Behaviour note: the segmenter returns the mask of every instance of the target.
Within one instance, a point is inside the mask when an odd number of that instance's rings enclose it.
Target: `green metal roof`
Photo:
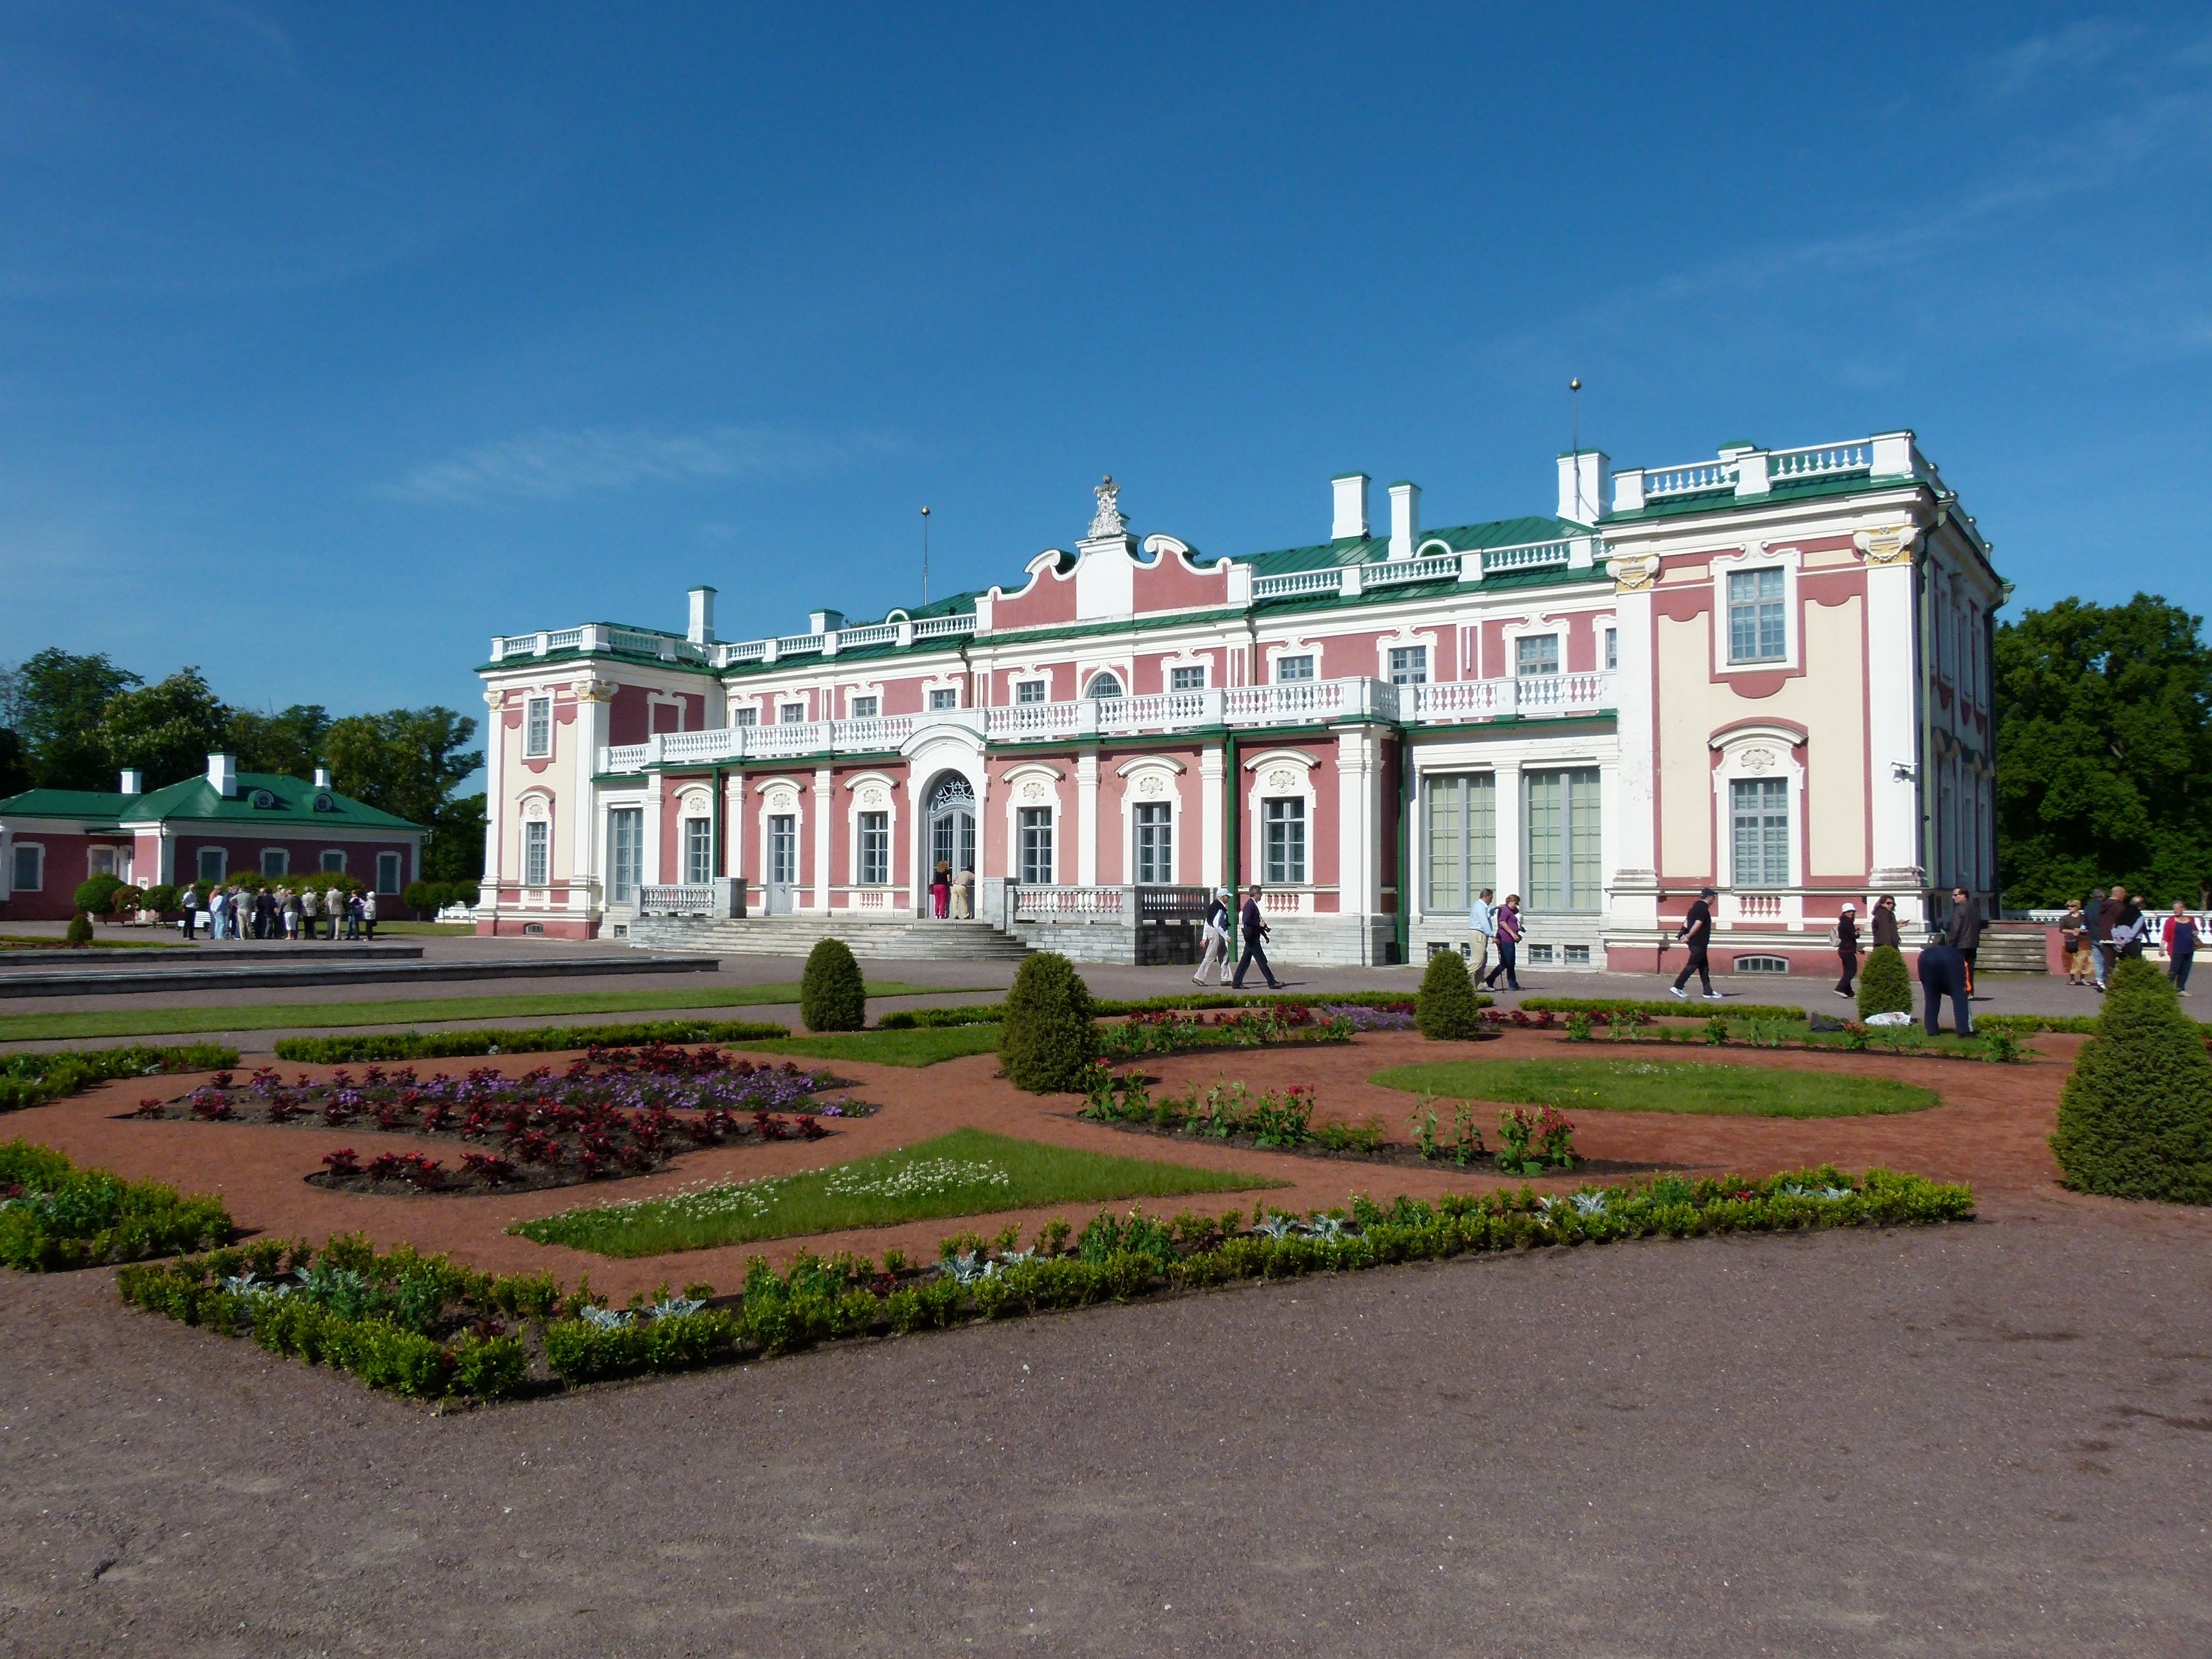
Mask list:
[[[415,831],[422,827],[346,796],[286,775],[238,774],[238,795],[221,796],[203,775],[139,794],[35,789],[0,801],[0,816],[90,818],[115,823],[181,822],[241,822],[268,828],[313,825]],[[264,790],[272,800],[268,807],[254,805],[252,796]],[[313,804],[317,794],[328,796],[330,809],[317,812]]]

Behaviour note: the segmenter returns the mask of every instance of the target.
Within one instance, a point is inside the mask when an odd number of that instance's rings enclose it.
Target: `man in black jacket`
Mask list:
[[[1859,957],[1859,936],[1857,932],[1855,907],[1847,902],[1841,908],[1837,925],[1836,933],[1842,976],[1834,990],[1838,996],[1850,997],[1854,995],[1854,980],[1857,973]]]
[[[1686,999],[1685,987],[1692,972],[1700,979],[1705,1000],[1719,1001],[1721,995],[1713,989],[1710,971],[1708,950],[1713,923],[1711,902],[1717,896],[1716,889],[1706,887],[1690,908],[1677,936],[1687,943],[1688,959],[1672,987],[1672,993],[1677,999]]]
[[[1966,960],[1960,950],[1948,943],[1942,929],[1931,931],[1929,943],[1923,947],[1918,957],[1918,977],[1922,987],[1924,1030],[1930,1037],[1938,1034],[1940,1002],[1947,995],[1952,1000],[1955,1030],[1962,1037],[1973,1036],[1969,1002]]]
[[[1953,889],[1952,909],[1947,929],[1948,936],[1966,963],[1967,990],[1971,998],[1979,937],[1984,925],[1978,899],[1961,886]]]
[[[1279,989],[1262,948],[1262,940],[1269,930],[1264,921],[1260,902],[1261,886],[1255,883],[1251,885],[1240,915],[1240,924],[1244,938],[1243,951],[1232,982],[1233,988],[1242,989],[1246,972],[1255,962],[1271,989]]]

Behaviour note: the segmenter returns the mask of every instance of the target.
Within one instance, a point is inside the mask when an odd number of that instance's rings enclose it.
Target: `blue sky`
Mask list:
[[[2149,589],[2212,610],[2203,528],[2212,458],[2212,18],[2200,7],[1498,8],[311,7],[0,2],[0,662],[50,644],[109,653],[151,676],[196,661],[234,702],[471,705],[490,633],[601,619],[680,627],[688,584],[716,584],[726,636],[793,629],[813,604],[871,616],[919,593],[919,505],[932,506],[933,591],[1016,579],[1027,556],[1081,534],[1098,474],[1113,471],[1134,525],[1233,553],[1323,537],[1334,471],[1417,479],[1431,525],[1549,510],[1578,374],[1583,435],[1626,465],[1690,460],[1740,436],[1780,447],[1911,426],[1991,539],[2022,605]]]

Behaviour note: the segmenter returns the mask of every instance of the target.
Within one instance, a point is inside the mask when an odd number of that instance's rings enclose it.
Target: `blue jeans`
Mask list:
[[[2104,942],[2093,939],[2088,943],[2093,963],[2093,979],[2100,984],[2106,980],[2109,960],[2109,946]]]

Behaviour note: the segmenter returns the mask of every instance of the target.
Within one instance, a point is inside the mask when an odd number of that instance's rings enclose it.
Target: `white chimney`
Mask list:
[[[714,608],[716,589],[708,586],[698,586],[689,589],[690,609],[687,637],[691,643],[703,645],[714,640]]]
[[[1368,495],[1369,477],[1362,473],[1339,476],[1333,480],[1334,513],[1331,539],[1365,538],[1369,534]]]
[[[237,775],[235,757],[227,754],[211,754],[208,758],[206,774],[207,781],[222,797],[229,798],[237,793]]]
[[[1559,458],[1559,501],[1557,517],[1588,526],[1598,522],[1611,482],[1609,457],[1597,449],[1563,453]]]
[[[125,769],[120,772],[119,793],[125,796],[135,796],[143,793],[143,773],[138,769]]]
[[[845,620],[842,611],[828,609],[818,609],[809,612],[810,633],[819,635],[842,629]]]
[[[325,766],[318,766],[313,770],[313,787],[319,789],[328,789],[331,787],[330,769]]]
[[[1420,489],[1415,483],[1401,481],[1390,485],[1391,528],[1389,557],[1393,560],[1412,560],[1420,537],[1419,515]]]

